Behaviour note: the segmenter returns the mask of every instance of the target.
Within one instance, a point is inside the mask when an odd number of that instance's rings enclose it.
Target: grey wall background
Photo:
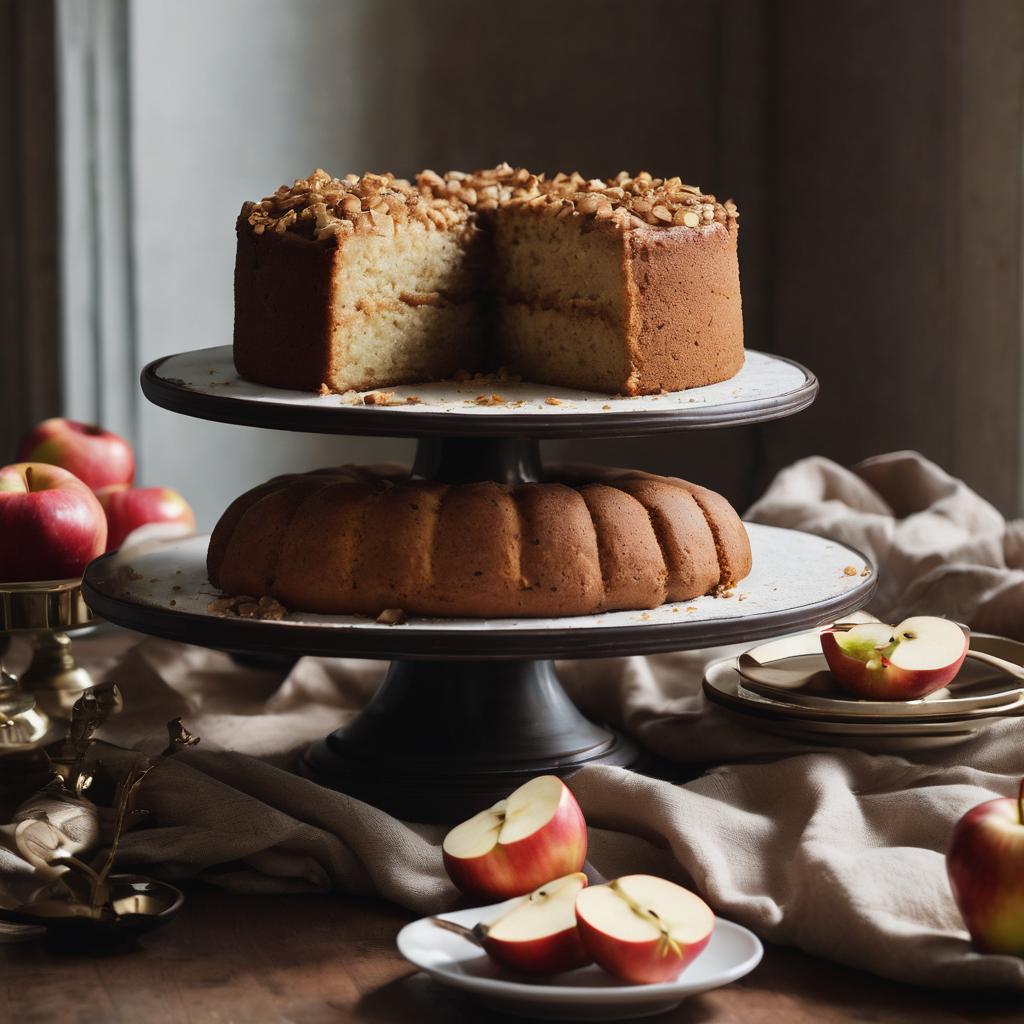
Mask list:
[[[503,159],[541,169],[607,174],[625,167],[683,176],[740,203],[742,276],[747,344],[802,359],[822,378],[822,397],[812,410],[792,420],[750,429],[564,446],[554,454],[687,473],[721,489],[741,506],[754,497],[780,465],[818,451],[847,463],[884,449],[919,447],[1012,514],[1022,507],[1022,155],[1024,139],[1024,6],[1012,0],[848,0],[689,0],[631,3],[552,4],[527,12],[459,0],[369,2],[312,0],[58,0],[64,188],[64,409],[132,432],[139,444],[143,479],[183,489],[207,526],[239,491],[277,471],[346,460],[409,457],[408,443],[279,434],[190,421],[136,401],[135,376],[145,360],[186,348],[228,343],[232,317],[233,222],[240,204],[322,164],[332,171],[488,165]]]

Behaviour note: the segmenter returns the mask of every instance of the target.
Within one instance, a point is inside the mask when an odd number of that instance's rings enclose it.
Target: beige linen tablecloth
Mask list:
[[[903,981],[953,988],[1024,988],[1024,960],[973,952],[945,880],[944,850],[954,824],[967,809],[987,799],[1012,794],[1024,769],[1024,720],[1007,720],[966,744],[905,758],[831,748],[816,749],[747,729],[704,701],[700,688],[703,666],[721,650],[560,665],[563,681],[577,703],[592,716],[619,723],[654,752],[680,763],[721,765],[683,786],[612,768],[585,768],[570,780],[590,825],[591,862],[606,877],[633,870],[659,873],[695,886],[719,914],[745,924],[763,937]],[[109,670],[125,693],[127,709],[106,727],[104,739],[156,753],[164,745],[162,723],[179,714],[203,742],[149,774],[138,801],[151,812],[151,825],[126,836],[121,859],[169,879],[199,877],[239,892],[313,890],[379,894],[421,914],[451,908],[459,898],[442,871],[439,827],[405,824],[353,799],[323,789],[285,770],[295,750],[353,716],[380,681],[383,665],[351,660],[304,659],[284,681],[272,672],[238,668],[225,655],[148,639]],[[896,452],[847,471],[822,459],[808,459],[782,472],[748,518],[817,532],[858,546],[880,567],[880,591],[874,610],[885,618],[915,611],[952,615],[982,628],[1024,637],[1024,547],[1021,523],[1006,524],[994,509],[919,455]],[[27,885],[7,826],[0,829],[0,891]]]

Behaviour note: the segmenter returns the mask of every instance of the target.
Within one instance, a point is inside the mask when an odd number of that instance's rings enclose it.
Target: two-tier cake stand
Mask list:
[[[389,659],[385,682],[357,719],[313,746],[304,757],[302,769],[317,781],[361,798],[408,820],[451,821],[475,812],[536,773],[568,774],[586,764],[635,765],[639,752],[627,738],[582,716],[562,689],[552,660],[608,657],[700,648],[787,633],[834,620],[864,605],[875,588],[874,574],[860,553],[840,544],[803,533],[751,524],[753,571],[729,596],[710,596],[653,609],[554,619],[411,619],[395,626],[360,617],[290,613],[280,621],[249,620],[208,611],[216,592],[205,575],[206,536],[173,542],[125,562],[106,555],[88,567],[83,592],[97,615],[141,632],[235,652]],[[351,435],[417,437],[414,475],[451,483],[486,480],[508,483],[535,481],[542,476],[539,439],[632,436],[757,422],[794,414],[812,402],[818,389],[814,376],[792,361],[751,351],[740,374],[727,382],[686,392],[626,398],[490,379],[393,388],[387,404],[364,404],[360,396],[310,394],[270,389],[243,381],[234,372],[230,346],[166,357],[144,368],[142,390],[156,404],[181,414],[256,427]]]

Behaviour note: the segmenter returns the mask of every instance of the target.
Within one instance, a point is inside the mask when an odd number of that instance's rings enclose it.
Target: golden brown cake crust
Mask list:
[[[734,510],[723,497],[682,480],[643,473],[592,467],[555,468],[544,483],[509,485],[486,482],[452,486],[413,479],[396,467],[343,467],[277,478],[242,495],[226,511],[212,534],[207,561],[211,582],[229,593],[272,597],[291,609],[322,613],[375,615],[393,607],[413,615],[478,617],[586,615],[608,610],[653,608],[666,602],[685,601],[735,584],[750,571],[750,550],[746,532]]]
[[[736,232],[717,222],[698,229],[639,230],[626,233],[626,277],[630,308],[630,357],[634,370],[624,389],[629,395],[681,390],[730,379],[743,367],[744,353]]]
[[[234,283],[235,300],[234,361],[238,374],[247,379],[287,389],[316,390],[329,378],[331,318],[337,248],[333,243],[320,244],[289,232],[255,235],[240,217]]]
[[[271,386],[310,391],[372,388],[433,379],[422,367],[345,375],[337,339],[358,328],[337,298],[337,281],[350,274],[344,253],[347,240],[362,235],[388,236],[415,228],[454,233],[469,239],[501,217],[551,218],[576,223],[580,231],[606,233],[619,239],[620,287],[627,301],[616,343],[626,370],[588,381],[584,363],[532,373],[535,382],[636,395],[698,387],[728,379],[741,369],[744,357],[737,249],[737,208],[675,178],[659,179],[645,173],[587,180],[578,174],[539,175],[505,165],[482,172],[421,172],[414,184],[390,175],[367,174],[336,179],[320,169],[256,203],[245,203],[237,223],[238,251],[235,278],[234,362],[242,377]],[[486,329],[481,336],[461,338],[452,359],[475,369],[488,343]],[[401,292],[401,302],[411,307],[445,302],[445,296]],[[439,318],[437,329],[454,346],[453,321]],[[506,299],[529,301],[527,297],[500,295],[491,312],[500,318]],[[579,303],[569,302],[568,315],[576,313]],[[542,336],[559,329],[540,326]],[[480,330],[475,319],[466,330]],[[520,372],[513,356],[509,368]]]

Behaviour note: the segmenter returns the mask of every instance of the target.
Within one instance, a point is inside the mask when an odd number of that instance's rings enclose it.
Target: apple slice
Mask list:
[[[515,790],[510,796],[452,829],[443,841],[443,860],[451,880],[465,894],[486,900],[503,899],[528,893],[552,879],[579,871],[584,864],[587,848],[586,824],[579,806],[568,787],[556,776],[538,776]]]
[[[969,631],[957,623],[935,616],[914,616],[893,627],[882,623],[862,623],[847,629],[834,628],[824,631],[821,636],[822,649],[834,677],[843,688],[862,698],[882,701],[919,699],[948,684],[957,674],[966,656],[969,644]]]
[[[670,881],[652,876],[640,874],[625,876],[606,884],[583,889],[576,898],[576,912],[581,940],[592,957],[606,971],[628,982],[651,983],[672,980],[700,954],[709,942],[715,920],[713,912],[697,895]]]
[[[525,896],[521,897],[499,917],[489,924],[480,923],[471,929],[437,917],[433,921],[441,927],[455,932],[480,945],[495,962],[518,972],[534,974],[555,974],[584,966],[592,961],[581,941],[577,928],[575,905],[577,894],[588,884],[584,873],[574,873],[547,883]]]

